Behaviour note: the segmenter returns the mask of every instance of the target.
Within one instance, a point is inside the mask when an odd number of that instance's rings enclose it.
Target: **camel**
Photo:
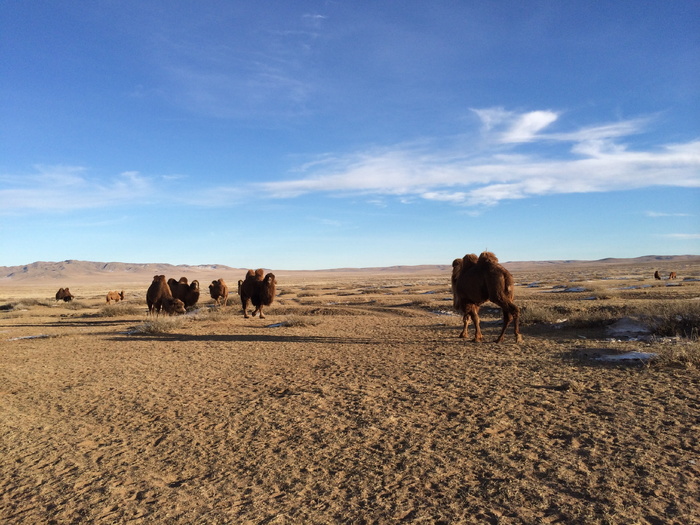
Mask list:
[[[264,320],[263,307],[271,305],[274,300],[276,289],[276,277],[271,273],[265,275],[263,269],[254,270],[250,269],[246,274],[245,279],[239,282],[238,290],[241,300],[243,313],[245,318],[249,317],[247,310],[249,301],[255,306],[252,317],[259,313],[260,318]]]
[[[113,291],[109,291],[106,296],[106,303],[119,302],[120,300],[124,300],[124,291],[122,290],[121,292]]]
[[[461,259],[455,259],[453,263],[452,284],[454,309],[463,314],[463,329],[459,337],[464,338],[468,337],[468,324],[470,317],[475,326],[475,343],[483,340],[478,313],[480,306],[489,300],[500,307],[503,313],[503,328],[496,342],[502,342],[507,328],[513,322],[516,342],[522,342],[522,336],[519,331],[519,308],[513,303],[514,293],[514,284],[512,276],[504,267],[499,264],[495,255],[490,252],[484,252],[478,257],[474,254],[469,254]]]
[[[226,306],[228,298],[228,288],[223,278],[217,280],[213,280],[209,287],[210,294],[211,298],[215,300],[216,304]]]

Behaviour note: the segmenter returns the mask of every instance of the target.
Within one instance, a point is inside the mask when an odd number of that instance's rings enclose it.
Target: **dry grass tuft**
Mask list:
[[[63,307],[69,310],[78,310],[89,309],[93,306],[82,301],[78,301],[74,300],[73,301],[67,302],[64,303]]]
[[[132,304],[118,303],[116,304],[106,304],[100,309],[99,316],[104,317],[113,317],[128,316],[139,315],[142,313],[142,309]]]
[[[133,331],[133,333],[138,334],[156,335],[159,334],[170,333],[177,329],[182,328],[186,320],[183,316],[175,316],[171,317],[167,316],[160,316],[140,324]]]
[[[696,369],[700,368],[700,341],[697,337],[693,340],[689,341],[683,341],[676,344],[669,345],[665,345],[658,350],[658,359],[656,363],[659,366],[677,367],[688,369]]]
[[[188,312],[188,315],[193,316],[194,321],[215,321],[213,322],[223,321],[230,318],[232,314],[232,310],[215,306],[203,306],[199,308]]]

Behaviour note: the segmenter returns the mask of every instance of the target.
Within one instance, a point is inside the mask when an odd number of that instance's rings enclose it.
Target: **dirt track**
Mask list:
[[[700,521],[700,374],[695,366],[603,364],[588,358],[602,351],[662,351],[664,346],[685,345],[697,353],[698,343],[679,341],[606,341],[600,330],[523,326],[524,343],[479,344],[457,339],[459,318],[439,313],[450,306],[447,286],[422,278],[411,295],[401,295],[407,284],[361,291],[353,283],[335,288],[289,286],[264,319],[242,319],[237,306],[229,313],[186,316],[170,333],[135,333],[146,317],[141,313],[112,317],[101,316],[98,293],[81,309],[35,305],[22,312],[0,312],[0,521],[7,523],[375,523],[402,522],[453,523],[691,523]],[[495,316],[484,313],[484,335],[491,341],[499,331]],[[291,319],[290,326],[267,326]]]

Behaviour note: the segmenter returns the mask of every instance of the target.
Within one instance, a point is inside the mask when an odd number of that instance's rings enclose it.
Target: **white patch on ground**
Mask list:
[[[43,334],[41,335],[36,335],[17,337],[8,339],[8,341],[14,341],[18,340],[33,339],[48,338],[51,336]]]
[[[658,358],[658,354],[654,353],[640,352],[636,351],[632,351],[622,354],[604,355],[597,358],[598,360],[607,361],[625,361],[630,360],[637,361],[635,360],[646,361]]]
[[[628,317],[619,320],[613,324],[607,327],[607,333],[613,337],[618,337],[622,336],[627,337],[636,337],[642,335],[647,335],[651,333],[651,330],[640,322]]]

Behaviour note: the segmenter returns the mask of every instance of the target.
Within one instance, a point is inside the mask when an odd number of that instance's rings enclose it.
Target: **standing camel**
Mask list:
[[[513,303],[514,293],[514,282],[512,276],[504,267],[499,264],[495,255],[490,252],[484,252],[478,257],[474,254],[468,254],[462,259],[456,259],[453,263],[452,281],[453,301],[455,310],[463,314],[463,329],[459,337],[464,338],[468,337],[468,324],[470,317],[475,326],[475,343],[483,340],[478,313],[480,306],[488,300],[500,307],[503,313],[503,328],[496,342],[501,342],[510,323],[514,322],[514,333],[516,342],[522,342],[522,337],[519,331],[519,308]]]

